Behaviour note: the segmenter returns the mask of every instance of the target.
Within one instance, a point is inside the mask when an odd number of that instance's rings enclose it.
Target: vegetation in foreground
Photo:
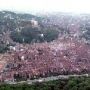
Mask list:
[[[74,77],[76,78],[71,78],[68,80],[59,80],[51,81],[47,82],[39,83],[38,82],[32,85],[24,84],[13,85],[5,84],[1,84],[0,86],[0,90],[90,90],[90,77],[77,77],[79,78]]]

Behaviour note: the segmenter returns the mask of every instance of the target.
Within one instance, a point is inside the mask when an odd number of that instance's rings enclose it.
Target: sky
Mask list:
[[[0,0],[0,10],[8,10],[22,12],[66,12],[81,13],[90,13],[90,0]]]

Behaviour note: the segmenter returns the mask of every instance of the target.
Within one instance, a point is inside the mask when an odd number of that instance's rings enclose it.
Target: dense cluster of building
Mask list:
[[[3,54],[0,54],[0,81],[5,81],[24,80],[37,78],[51,76],[60,75],[79,74],[86,73],[84,74],[90,73],[90,46],[84,43],[83,39],[77,38],[80,37],[84,33],[87,31],[86,26],[90,28],[90,17],[88,16],[83,16],[83,15],[76,17],[78,16],[67,15],[61,14],[63,15],[50,16],[44,18],[46,19],[42,19],[42,22],[39,22],[33,18],[29,20],[25,19],[15,19],[15,22],[12,23],[13,19],[11,16],[12,15],[7,15],[3,18],[8,18],[9,16],[10,20],[10,21],[7,19],[3,22],[0,22],[0,25],[3,32],[4,33],[0,34],[0,42],[6,43],[6,45],[10,45],[12,46],[9,46],[10,51],[7,52]],[[58,31],[59,31],[59,35],[58,39],[48,43],[47,42],[41,43],[26,44],[25,43],[22,44],[14,42],[13,41],[10,37],[10,33],[14,30],[20,32],[24,28],[32,28],[30,27],[34,28],[38,28],[36,29],[42,30],[43,28],[52,30],[52,28]],[[42,32],[39,36],[44,37],[44,35]],[[24,39],[22,37],[23,41],[24,42]],[[13,26],[17,25],[16,26],[16,27]],[[15,45],[11,45],[13,44],[15,44]]]
[[[64,31],[65,30],[64,34],[66,34],[66,30],[70,36],[72,36],[77,37],[82,36],[83,33],[87,32],[87,31],[86,27],[90,28],[90,17],[87,13],[86,15],[84,14],[80,15],[76,15],[64,13],[58,13],[55,15],[47,15],[45,19],[42,20],[42,24],[46,27],[55,28],[55,27],[59,30],[63,30]]]
[[[1,81],[10,80],[24,80],[37,78],[50,76],[57,75],[61,75],[76,74],[80,74],[85,73],[85,74],[90,72],[90,47],[82,42],[79,42],[74,39],[70,38],[68,38],[63,40],[61,39],[57,41],[54,41],[50,43],[44,43],[40,44],[40,43],[32,45],[17,45],[17,47],[13,47],[15,48],[10,52],[6,53],[9,55],[7,55],[6,64],[4,64],[4,68],[0,71],[0,79]],[[4,54],[3,57],[4,59]]]

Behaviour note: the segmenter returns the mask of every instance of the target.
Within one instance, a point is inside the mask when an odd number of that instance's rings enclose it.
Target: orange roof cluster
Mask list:
[[[30,45],[22,46],[21,47],[19,46],[18,50],[11,52],[11,53],[8,58],[10,58],[9,59],[6,66],[1,75],[3,80],[9,80],[17,78],[17,77],[26,79],[30,78],[28,79],[39,77],[44,77],[53,75],[66,74],[79,74],[86,73],[90,72],[90,47],[87,45],[81,42],[79,42],[73,39],[68,39],[66,40],[60,41],[56,42],[56,41],[52,43],[46,43]],[[66,42],[68,43],[65,43]],[[24,50],[21,50],[22,49]]]

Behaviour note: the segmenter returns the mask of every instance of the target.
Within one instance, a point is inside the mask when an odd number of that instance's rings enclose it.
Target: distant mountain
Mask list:
[[[31,20],[33,18],[37,19],[40,18],[36,16],[31,14],[22,14],[9,11],[1,11],[0,14],[0,19],[8,18],[15,19],[22,19]]]

